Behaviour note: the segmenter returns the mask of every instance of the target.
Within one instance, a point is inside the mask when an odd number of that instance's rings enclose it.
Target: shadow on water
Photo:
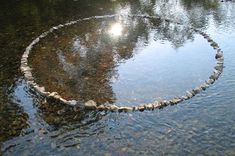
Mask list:
[[[133,0],[127,1],[103,0],[96,2],[92,0],[84,1],[61,0],[55,1],[24,1],[2,1],[0,7],[0,88],[0,142],[1,154],[10,155],[28,154],[37,153],[36,155],[45,154],[67,154],[78,153],[92,155],[95,151],[97,155],[108,154],[153,154],[157,152],[166,155],[170,151],[174,154],[186,154],[206,151],[211,153],[224,151],[229,155],[234,154],[234,126],[232,109],[228,110],[221,104],[225,103],[232,108],[233,98],[226,99],[227,94],[231,96],[235,89],[231,88],[226,94],[219,90],[216,86],[209,91],[200,95],[190,102],[191,106],[177,106],[153,112],[126,114],[99,112],[78,112],[57,104],[48,104],[42,101],[32,93],[19,72],[20,60],[22,53],[31,40],[52,26],[67,22],[75,19],[97,15],[121,13],[158,15],[204,30],[210,28],[210,21],[214,22],[215,26],[221,26],[234,12],[228,5],[213,0],[199,1],[193,0],[169,1],[161,0],[139,1]],[[85,80],[95,68],[102,68],[104,73],[98,73],[101,81],[110,76],[118,73],[115,69],[116,65],[113,58],[109,58],[105,53],[82,60],[78,66],[91,66],[90,70],[80,73],[76,71],[70,74],[79,75],[83,85],[92,84],[92,89],[86,87],[81,94],[85,100],[95,97],[103,96],[95,91],[98,85],[102,84],[108,94],[99,103],[108,101],[113,104],[115,97],[108,81],[97,83],[97,79]],[[169,41],[175,50],[183,46],[190,40],[195,40],[194,35],[186,29],[171,28],[167,23],[161,24],[158,20],[157,25],[159,30],[156,38]],[[133,52],[140,35],[146,43],[150,37],[148,31],[143,31],[144,23],[131,31],[131,37],[119,43],[119,59],[124,61],[136,57]],[[67,64],[63,64],[64,57],[68,62],[76,63],[78,58],[70,58],[65,51],[55,51],[54,56],[50,56],[52,65],[54,57],[59,57],[62,65],[65,69]],[[222,77],[222,82],[232,85],[235,81]],[[74,41],[86,43],[86,38],[78,36]],[[97,34],[93,33],[90,41],[98,43]],[[57,44],[65,50],[68,42]],[[98,67],[96,63],[97,59],[105,62]],[[216,96],[223,96],[226,100],[221,101]],[[132,45],[125,46],[125,42],[133,42]],[[84,32],[91,27],[95,27],[95,24],[85,28]],[[69,80],[70,85],[74,85],[74,81]],[[217,86],[224,87],[219,82]],[[213,102],[213,96],[217,101]],[[39,68],[46,68],[44,65]],[[233,54],[230,58],[235,58]],[[198,110],[200,106],[202,111]],[[140,34],[134,32],[142,32]],[[229,66],[227,70],[231,70]]]

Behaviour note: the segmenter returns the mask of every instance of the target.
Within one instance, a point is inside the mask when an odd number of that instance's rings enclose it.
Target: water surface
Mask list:
[[[68,0],[54,1],[24,1],[9,1],[1,2],[0,9],[0,50],[0,86],[1,90],[0,95],[0,139],[1,155],[40,155],[44,154],[53,155],[164,155],[235,155],[235,124],[234,119],[235,87],[234,43],[235,33],[235,6],[234,2],[184,0],[167,2],[163,0],[149,1],[110,1],[106,0],[94,1],[72,1]],[[41,101],[31,92],[19,70],[20,59],[26,46],[36,37],[53,26],[80,18],[98,15],[114,14],[116,13],[158,15],[179,21],[185,25],[193,26],[209,34],[220,46],[224,52],[225,60],[225,67],[220,79],[209,88],[193,98],[178,105],[169,107],[159,110],[129,113],[89,112],[74,113],[71,109],[58,105],[42,105]],[[184,29],[173,29],[169,32],[169,27],[162,26],[162,30],[155,30],[159,25],[152,28],[143,28],[138,32],[142,33],[146,30],[150,30],[138,40],[134,40],[134,45],[141,45],[137,51],[131,50],[123,50],[122,59],[113,57],[104,59],[108,61],[108,65],[101,70],[106,69],[104,73],[111,73],[108,85],[112,84],[110,88],[114,94],[106,96],[112,101],[120,104],[124,103],[128,105],[128,101],[138,104],[146,100],[151,101],[155,98],[176,95],[186,88],[193,86],[208,77],[214,64],[213,51],[198,34],[192,34]],[[72,34],[67,33],[57,36],[68,40],[61,44],[50,46],[58,49],[47,54],[57,60],[65,58],[66,62],[78,66],[81,62],[69,58],[68,53],[72,51],[69,47],[65,52],[66,46],[71,47],[73,42],[79,40],[81,46],[81,33],[74,33],[75,29],[71,27],[65,32],[73,32]],[[130,85],[136,86],[145,97],[139,95],[135,91],[135,99],[128,95],[130,86],[125,89],[125,80]],[[135,83],[135,79],[127,80],[128,76],[150,84],[161,85],[158,87],[143,87],[143,83]],[[109,22],[105,19],[100,21],[94,21],[93,28],[82,33],[88,33],[98,29],[100,22]],[[164,76],[162,82],[150,82],[154,80],[162,81],[156,74]],[[169,79],[177,85],[169,84],[172,89],[167,89]],[[55,42],[54,37],[48,39],[48,44]],[[38,74],[38,82],[42,78],[43,74]],[[56,70],[62,70],[63,64],[59,69],[57,61]],[[35,57],[38,54],[36,50],[43,51],[43,49],[35,49]],[[127,48],[131,47],[129,42],[125,42]],[[147,37],[149,42],[141,44]],[[158,38],[153,37],[154,32],[157,33]],[[143,81],[143,77],[148,79],[150,81]],[[153,93],[157,93],[156,97],[150,94]],[[133,33],[129,38],[135,38]],[[38,63],[43,61],[43,59],[38,59]],[[203,56],[198,60],[196,56]],[[161,36],[163,31],[168,32]],[[187,77],[192,80],[187,82]],[[123,96],[122,91],[127,91]],[[91,38],[96,42],[97,38]],[[134,72],[139,69],[140,73]],[[87,99],[93,98],[89,95]],[[180,79],[185,80],[184,84]],[[44,46],[49,48],[49,44]],[[167,72],[166,67],[171,73]]]

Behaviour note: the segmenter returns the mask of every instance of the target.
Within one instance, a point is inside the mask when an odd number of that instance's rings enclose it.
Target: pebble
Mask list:
[[[92,110],[96,109],[97,107],[96,101],[95,103],[93,100],[91,100],[87,101],[84,105],[85,105],[85,109]]]

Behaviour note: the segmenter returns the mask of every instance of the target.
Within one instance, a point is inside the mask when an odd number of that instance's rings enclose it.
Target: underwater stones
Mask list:
[[[85,108],[85,109],[92,110],[93,110],[97,108],[97,105],[95,101],[91,100],[88,101],[84,104]]]

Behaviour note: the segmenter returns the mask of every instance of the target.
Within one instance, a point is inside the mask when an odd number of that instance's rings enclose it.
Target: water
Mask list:
[[[235,151],[234,94],[235,90],[234,85],[235,68],[234,63],[235,57],[234,53],[235,3],[231,2],[203,1],[184,0],[167,2],[159,0],[159,1],[109,1],[91,2],[71,1],[45,2],[29,1],[1,2],[0,27],[1,64],[0,122],[1,126],[0,130],[0,146],[3,155],[29,155],[33,153],[37,155],[47,154],[72,155],[187,155],[234,155]],[[31,40],[52,26],[67,22],[75,19],[97,15],[113,14],[120,13],[158,15],[179,21],[186,26],[182,29],[170,29],[156,22],[157,26],[151,27],[138,21],[138,33],[128,33],[127,38],[134,41],[135,48],[131,47],[129,42],[125,42],[121,46],[116,43],[113,45],[117,48],[129,47],[133,49],[123,50],[121,54],[111,53],[118,57],[104,57],[105,64],[99,63],[104,68],[94,68],[99,72],[104,71],[109,80],[105,85],[109,90],[93,97],[85,91],[82,99],[96,98],[101,103],[105,101],[122,105],[137,104],[144,102],[148,102],[161,97],[166,98],[180,94],[184,91],[199,84],[209,76],[214,65],[214,51],[200,35],[186,31],[187,25],[193,26],[209,34],[220,46],[224,52],[225,58],[225,67],[220,79],[208,89],[190,100],[177,105],[153,111],[126,113],[95,112],[87,112],[75,113],[68,108],[63,112],[63,106],[57,105],[43,106],[41,102],[30,90],[19,71],[19,64],[22,53]],[[94,35],[91,39],[94,44],[88,46],[97,45],[99,40],[95,38],[100,36],[91,32],[101,28],[108,31],[110,20],[103,19],[85,23],[84,31],[75,27],[81,28],[81,24],[61,30],[56,41],[53,35],[36,47],[33,56],[43,57],[39,59],[32,58],[31,66],[35,65],[35,75],[38,79],[38,83],[44,83],[49,90],[55,88],[59,83],[52,84],[50,79],[46,81],[47,76],[52,74],[44,71],[52,71],[64,69],[61,63],[59,67],[56,59],[54,67],[52,58],[60,58],[61,62],[65,58],[74,64],[79,66],[87,61],[91,63],[98,58],[93,55],[80,62],[74,59],[69,52],[76,52],[76,47],[79,49],[85,40],[80,40],[87,33]],[[78,98],[71,89],[77,89],[79,85],[66,91],[65,96]],[[72,77],[79,81],[84,80],[69,68]],[[103,53],[108,54],[108,47],[101,47]],[[131,24],[126,22],[126,27],[130,30]],[[49,60],[47,68],[42,64]],[[159,87],[152,87],[150,84],[159,85]],[[78,56],[87,56],[81,52]],[[114,18],[110,23],[117,23]],[[116,37],[121,35],[110,33]],[[97,82],[94,78],[89,82]],[[57,43],[63,38],[63,43]],[[131,97],[131,90],[135,91]],[[53,73],[54,78],[59,76]],[[94,88],[97,84],[91,83]],[[122,42],[123,37],[117,41]],[[101,27],[99,23],[106,25]],[[66,80],[66,75],[62,82]],[[94,89],[89,90],[93,93]],[[136,73],[139,69],[140,73]]]

